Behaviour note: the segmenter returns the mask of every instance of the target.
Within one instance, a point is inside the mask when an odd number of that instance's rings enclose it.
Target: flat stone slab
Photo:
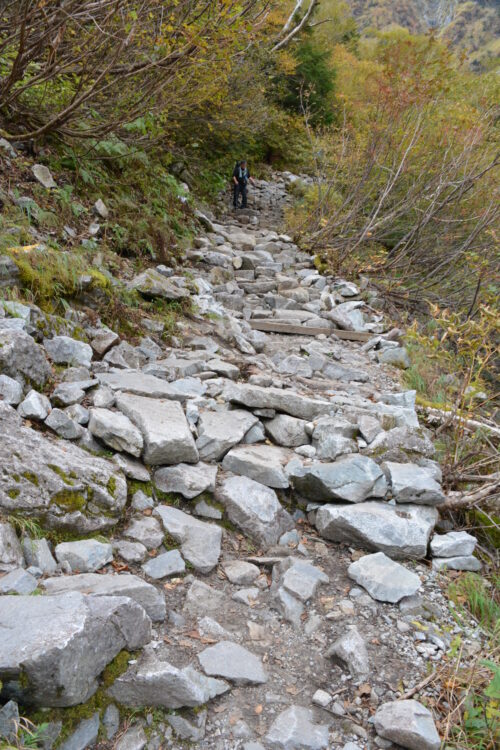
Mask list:
[[[292,529],[295,525],[291,516],[280,504],[274,490],[245,477],[232,476],[223,480],[216,491],[216,499],[224,505],[230,521],[258,543],[265,546],[270,546],[276,544],[283,533]]]
[[[387,493],[387,482],[384,474],[380,467],[371,459],[365,456],[357,455],[349,455],[340,458],[332,463],[314,463],[309,466],[295,464],[289,472],[290,481],[295,490],[305,497],[316,502],[323,502],[331,500],[342,500],[354,503],[359,503],[371,498],[383,498]]]
[[[177,493],[188,499],[191,499],[204,492],[214,493],[218,468],[219,467],[201,462],[200,462],[192,465],[182,463],[175,466],[162,468],[155,472],[154,479],[155,486],[161,491],[171,493]]]
[[[88,573],[76,575],[49,578],[42,581],[41,585],[49,595],[62,594],[72,590],[95,596],[118,596],[129,597],[144,609],[152,621],[164,621],[166,613],[165,597],[162,592],[135,575],[129,574],[107,574]]]
[[[432,715],[428,709],[416,700],[402,700],[382,704],[375,713],[374,722],[376,731],[379,736],[410,750],[439,750],[441,743]]]
[[[273,568],[273,578],[277,577],[283,587],[292,595],[301,601],[305,602],[312,598],[321,584],[329,583],[329,578],[325,573],[315,566],[310,563],[298,559],[288,558]]]
[[[431,540],[430,545],[431,553],[433,557],[441,558],[460,557],[472,555],[477,543],[477,539],[472,535],[464,531],[459,532],[450,532],[443,535],[435,534]]]
[[[208,573],[217,565],[221,551],[222,529],[217,525],[201,521],[174,507],[163,505],[155,507],[154,513],[161,521],[165,530],[169,534],[177,541],[181,543],[181,552],[184,559],[191,563],[195,569],[203,573]]]
[[[348,571],[348,576],[364,587],[375,600],[396,603],[405,597],[415,594],[421,586],[420,578],[413,572],[379,552],[374,554],[364,556],[349,566]]]
[[[316,400],[301,396],[292,391],[276,388],[268,388],[252,385],[229,384],[223,392],[224,399],[239,404],[251,409],[269,408],[306,420],[311,420],[322,414],[328,414],[334,410],[333,405],[326,401]]]
[[[258,445],[242,445],[232,448],[225,456],[222,465],[222,469],[235,474],[245,476],[266,486],[281,489],[289,488],[289,481],[284,468],[293,454],[285,449],[274,446]]]
[[[205,673],[211,676],[222,677],[238,685],[261,684],[267,682],[267,676],[264,670],[260,659],[242,646],[229,641],[222,641],[217,644],[206,649],[198,654],[199,661]]]
[[[0,596],[0,679],[3,683],[3,696],[15,695],[24,703],[41,706],[58,707],[70,706],[86,702],[97,689],[97,678],[109,662],[123,649],[136,650],[149,642],[151,634],[151,621],[142,607],[127,597],[85,596],[77,591],[54,596]]]
[[[399,503],[410,503],[430,505],[439,505],[445,501],[445,496],[440,485],[434,477],[430,469],[410,463],[398,463],[389,461],[382,464],[382,468],[387,471],[394,499]]]
[[[173,575],[184,573],[186,568],[183,558],[178,550],[170,550],[149,560],[142,565],[142,569],[146,575],[153,579],[158,580]]]
[[[317,510],[315,524],[321,536],[332,541],[358,544],[364,548],[381,551],[395,559],[424,558],[427,554],[428,543],[432,531],[438,519],[438,513],[435,508],[428,506],[400,505],[395,506],[381,502],[371,501],[351,506],[341,505],[325,505]]]
[[[291,706],[277,716],[265,737],[266,745],[270,750],[325,750],[330,747],[328,725],[324,725],[315,723],[313,711],[301,706]]]
[[[433,570],[461,570],[477,572],[483,567],[480,560],[472,555],[468,556],[458,556],[447,558],[433,558],[432,565]]]
[[[131,707],[156,706],[172,709],[200,706],[219,695],[223,694],[231,688],[225,681],[207,677],[190,666],[180,669],[165,661],[160,660],[150,654],[145,654],[136,665],[132,665],[123,676],[119,676],[108,691],[110,695],[123,705]]]
[[[37,579],[23,568],[18,568],[4,574],[0,574],[0,595],[9,594],[31,594],[37,587]]]
[[[198,438],[196,443],[201,459],[209,461],[219,461],[229,449],[242,441],[245,435],[258,421],[257,417],[250,413],[243,410],[230,410],[218,412],[203,412],[198,422]]]
[[[156,399],[166,399],[184,401],[187,397],[174,388],[171,384],[153,375],[136,370],[131,369],[129,370],[117,370],[106,373],[98,373],[97,377],[100,383],[107,386],[113,390]]]
[[[237,585],[248,585],[253,583],[260,575],[260,570],[256,565],[240,560],[227,560],[222,565],[223,571],[230,582]]]
[[[198,454],[191,431],[182,408],[180,404],[172,401],[148,398],[131,394],[123,393],[117,395],[116,406],[123,413],[138,427],[142,434],[144,441],[143,459],[145,463],[150,465],[175,464],[182,462],[191,463],[198,463]]]
[[[126,502],[127,490],[125,478],[113,462],[92,455],[75,445],[50,438],[23,425],[22,421],[12,408],[0,402],[0,463],[3,469],[0,475],[0,508],[8,511],[41,518],[46,526],[54,528],[66,528],[83,534],[111,527],[116,523]]]

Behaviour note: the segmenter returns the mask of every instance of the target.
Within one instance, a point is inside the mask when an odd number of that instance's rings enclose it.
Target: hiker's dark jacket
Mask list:
[[[250,174],[247,166],[244,170],[241,166],[237,165],[234,170],[233,174],[233,178],[236,178],[240,186],[246,186],[248,183],[250,178]]]

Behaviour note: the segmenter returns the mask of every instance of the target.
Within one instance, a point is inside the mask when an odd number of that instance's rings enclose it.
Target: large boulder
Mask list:
[[[201,521],[174,507],[161,505],[154,510],[155,515],[159,517],[166,532],[181,544],[181,552],[184,558],[193,565],[195,569],[203,573],[208,573],[217,565],[221,550],[222,530],[219,526]]]
[[[243,410],[234,410],[230,411],[212,412],[207,411],[202,413],[198,422],[198,432],[199,436],[196,444],[201,458],[210,461],[220,460],[230,448],[242,441],[245,435],[258,421],[257,417],[250,413]]]
[[[289,513],[280,505],[276,493],[272,489],[245,477],[233,476],[225,479],[216,490],[216,499],[224,505],[230,521],[258,543],[264,546],[271,546],[277,543],[283,533],[294,528],[294,522]]]
[[[128,597],[133,600],[144,609],[152,621],[163,621],[166,614],[165,598],[162,592],[137,576],[129,574],[111,574],[83,573],[78,575],[54,577],[43,580],[41,584],[47,593],[52,595],[65,593],[69,591],[76,591],[94,596],[119,596]]]
[[[142,434],[144,442],[143,456],[145,463],[151,465],[176,464],[181,462],[194,463],[198,462],[198,452],[183,410],[180,404],[174,401],[154,399],[123,393],[116,396],[116,407],[138,427]]]
[[[51,367],[41,346],[37,345],[31,336],[21,330],[6,330],[0,330],[0,373],[17,380],[22,383],[40,387],[44,385],[51,375]]]
[[[0,476],[0,508],[10,512],[21,512],[25,515],[40,518],[45,525],[54,528],[66,528],[82,534],[111,527],[116,523],[126,502],[127,490],[125,478],[113,462],[93,456],[75,445],[50,438],[23,425],[22,420],[11,407],[0,402],[0,462],[2,469]]]
[[[142,372],[134,369],[128,370],[113,370],[107,373],[99,373],[97,377],[101,384],[108,387],[113,391],[120,391],[146,397],[158,399],[167,399],[185,401],[187,397],[183,395],[169,383],[153,375]]]
[[[340,505],[325,505],[317,510],[315,524],[321,536],[332,541],[358,544],[366,549],[382,551],[393,559],[422,558],[426,556],[430,535],[438,519],[438,513],[435,508],[428,506],[401,505],[395,506],[382,502],[371,501],[352,506]]]
[[[135,650],[147,643],[151,636],[151,621],[142,607],[126,597],[102,597],[86,596],[75,591],[55,596],[0,596],[0,681],[3,685],[0,700],[12,697],[26,704],[59,707],[70,706],[86,702],[98,688],[97,678],[110,661],[123,649]]]
[[[290,481],[295,490],[303,496],[316,502],[323,502],[331,500],[342,500],[354,503],[360,503],[369,498],[384,498],[387,492],[387,482],[384,474],[380,467],[371,459],[365,456],[357,455],[348,455],[340,458],[332,463],[315,463],[311,465],[294,465],[289,474]]]

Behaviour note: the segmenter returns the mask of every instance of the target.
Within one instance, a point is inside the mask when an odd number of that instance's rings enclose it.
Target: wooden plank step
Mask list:
[[[369,332],[361,332],[349,331],[333,328],[329,329],[312,326],[308,327],[303,324],[294,324],[282,321],[271,319],[258,319],[249,321],[250,327],[255,330],[272,333],[315,336],[317,335],[334,333],[339,339],[352,341],[365,342],[377,335]]]

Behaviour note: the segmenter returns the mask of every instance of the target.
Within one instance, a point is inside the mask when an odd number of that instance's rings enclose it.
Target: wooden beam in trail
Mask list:
[[[303,324],[294,324],[282,321],[271,319],[258,319],[256,320],[250,320],[249,323],[252,329],[270,333],[316,336],[322,334],[328,335],[335,334],[339,339],[362,342],[366,342],[378,334],[366,332],[347,331],[333,328],[328,329],[315,326],[308,327]]]

